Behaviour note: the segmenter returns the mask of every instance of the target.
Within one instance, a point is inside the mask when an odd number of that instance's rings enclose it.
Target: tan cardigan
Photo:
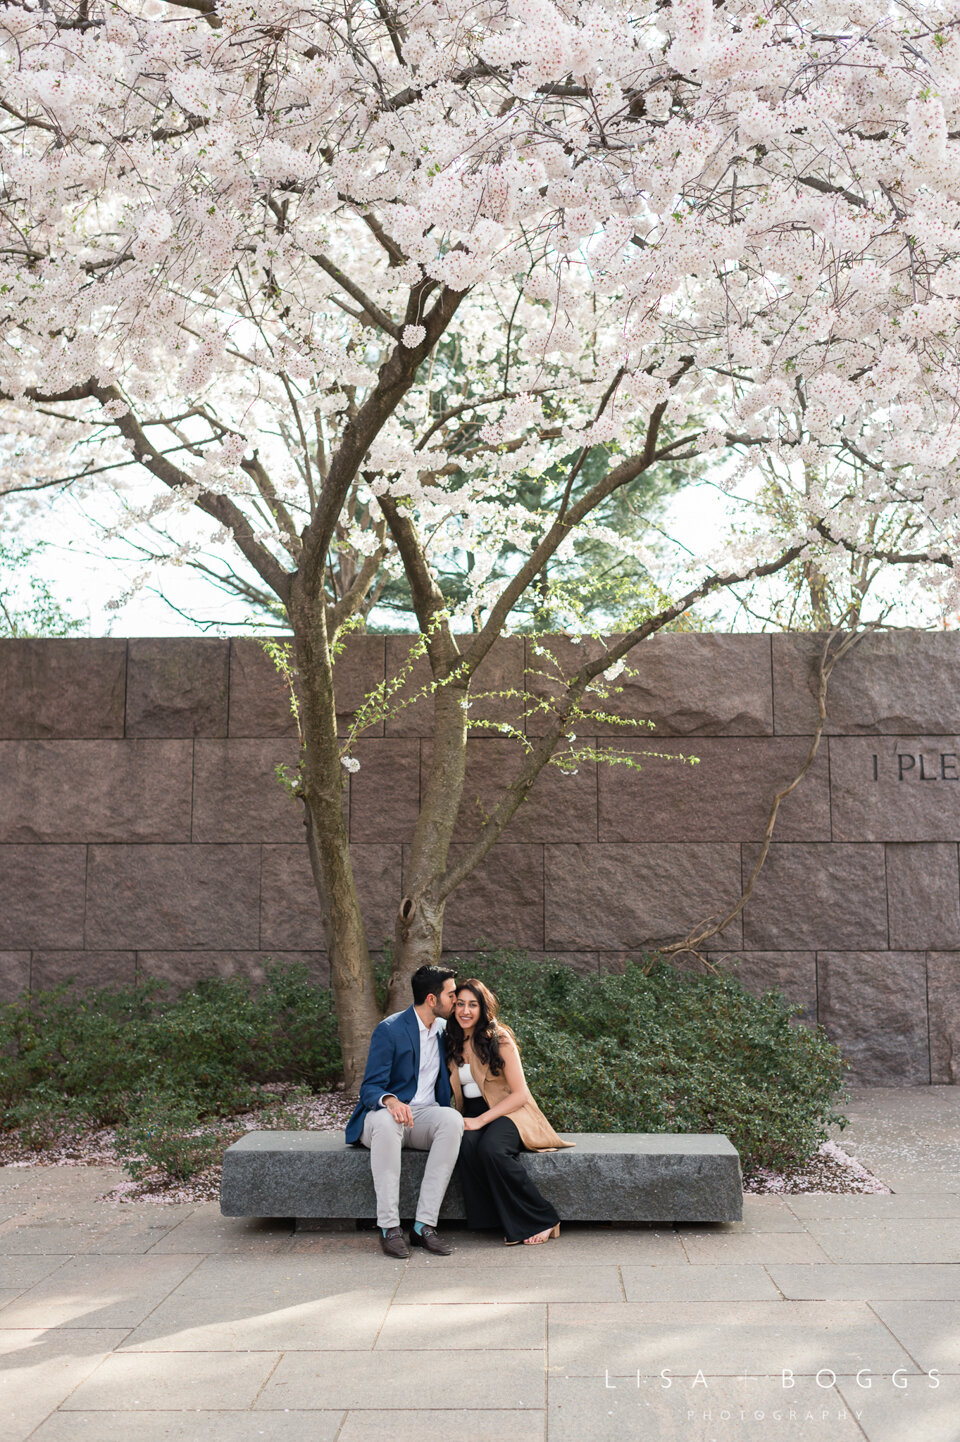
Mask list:
[[[535,1151],[556,1150],[576,1145],[561,1139],[532,1098],[519,1108],[506,1114],[515,1123],[525,1148]],[[511,1089],[503,1072],[496,1076],[491,1075],[488,1067],[475,1056],[471,1062],[471,1072],[488,1106],[493,1108],[508,1097]],[[449,1064],[454,1107],[463,1112],[463,1097],[457,1064],[450,1060]],[[498,1022],[498,1029],[516,1045],[516,1039],[508,1026]]]

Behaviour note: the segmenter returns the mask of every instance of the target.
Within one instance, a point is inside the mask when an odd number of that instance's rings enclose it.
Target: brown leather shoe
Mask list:
[[[448,1256],[453,1252],[454,1248],[440,1237],[435,1227],[424,1224],[420,1232],[411,1228],[410,1237],[411,1246],[419,1246],[436,1255]]]
[[[410,1253],[400,1227],[396,1226],[387,1229],[386,1233],[380,1230],[380,1241],[383,1252],[388,1256],[394,1259],[407,1259]]]

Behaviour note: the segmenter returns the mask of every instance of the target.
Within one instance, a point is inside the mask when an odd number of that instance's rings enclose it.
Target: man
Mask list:
[[[443,1040],[444,1020],[452,1014],[455,994],[454,972],[447,968],[423,965],[412,976],[413,1004],[405,1011],[388,1016],[373,1032],[357,1106],[346,1127],[346,1142],[369,1148],[383,1252],[393,1258],[408,1258],[409,1252],[399,1222],[399,1190],[402,1147],[429,1151],[409,1242],[437,1255],[449,1255],[453,1249],[436,1231],[439,1209],[458,1156],[463,1129],[463,1116],[450,1106],[451,1091]]]

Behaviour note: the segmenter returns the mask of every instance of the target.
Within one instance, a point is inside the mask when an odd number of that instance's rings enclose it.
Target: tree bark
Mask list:
[[[370,1036],[380,1017],[375,994],[375,980],[351,863],[349,837],[343,809],[344,770],[340,763],[332,662],[323,597],[311,605],[295,592],[289,610],[302,693],[301,708],[302,745],[301,782],[311,868],[320,903],[344,1069],[344,1081],[348,1092],[356,1089],[362,1076]]]
[[[468,683],[456,677],[448,682],[441,675],[434,697],[435,727],[431,765],[412,844],[410,862],[405,875],[404,893],[396,919],[394,963],[389,985],[387,1009],[392,1012],[410,1004],[409,979],[420,964],[438,964],[442,948],[445,897],[441,887],[450,844],[462,800],[466,763]]]

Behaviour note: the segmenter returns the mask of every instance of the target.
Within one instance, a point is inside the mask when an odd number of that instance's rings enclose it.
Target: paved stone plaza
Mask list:
[[[742,1224],[571,1228],[545,1248],[513,1248],[458,1230],[453,1258],[384,1259],[371,1233],[294,1233],[291,1224],[222,1219],[217,1206],[108,1205],[95,1199],[119,1174],[88,1168],[0,1169],[0,1442],[382,1442],[706,1442],[815,1441],[958,1442],[960,1426],[960,1089],[939,1087],[856,1092],[842,1144],[892,1187],[893,1195],[748,1196]]]

